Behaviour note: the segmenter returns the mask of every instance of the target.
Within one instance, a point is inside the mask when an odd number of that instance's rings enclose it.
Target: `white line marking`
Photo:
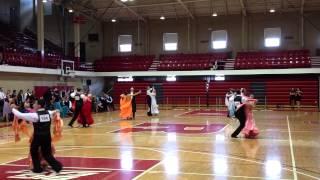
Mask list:
[[[120,158],[108,157],[95,157],[79,156],[71,156],[73,155],[69,156],[70,155],[65,156],[61,155],[63,156],[56,156],[56,158],[79,158],[94,159],[118,159]],[[141,159],[133,159],[136,160],[146,160],[157,161],[161,161],[158,159],[152,159],[145,158]],[[84,148],[77,148],[80,149],[88,149],[86,148],[82,147]]]
[[[261,162],[256,160],[249,159],[238,157],[231,155],[215,154],[217,153],[211,152],[201,152],[195,151],[183,150],[179,150],[179,149],[176,151],[185,152],[186,152],[198,154],[207,154],[215,156],[219,156],[227,158],[234,159],[238,160],[243,161],[264,165],[266,164],[265,162]],[[320,177],[316,177],[312,175],[303,173],[304,172],[296,171],[297,173],[311,178],[316,179],[318,180],[319,178]],[[284,170],[285,170],[293,172],[293,170],[289,168],[283,167],[281,168]]]
[[[173,116],[175,117],[179,117],[192,112],[196,110],[190,110],[188,111],[187,111],[183,113],[175,115]]]
[[[243,176],[237,176],[231,175],[225,174],[227,175],[222,174],[218,174],[212,173],[213,174],[205,173],[197,173],[181,172],[177,172],[177,175],[189,175],[206,176],[210,176],[221,177],[236,178],[253,179],[270,179],[266,177],[259,177]],[[162,171],[152,171],[149,173],[165,173]],[[290,179],[280,179],[283,180],[292,180]]]
[[[112,133],[118,131],[122,131],[120,130],[125,129],[129,127],[123,127],[125,128],[122,127],[120,128],[119,128],[115,130],[105,132],[105,134]],[[149,123],[147,122],[144,121],[144,122],[136,124],[137,125],[131,125],[133,126],[129,128],[132,128],[133,128],[137,126],[141,125],[145,123]]]
[[[292,167],[294,178],[294,180],[297,180],[297,173],[295,160],[294,156],[293,145],[292,141],[291,132],[289,120],[288,114],[287,116],[287,120],[286,118],[288,127],[289,141],[290,147],[291,157],[292,163]]]
[[[132,179],[132,180],[136,180],[143,176],[144,175],[149,172],[157,166],[163,162],[161,161],[159,162],[148,169],[144,171],[140,174]]]
[[[98,168],[84,167],[80,167],[66,166],[68,167],[64,167],[64,169],[72,169],[87,170],[95,170],[103,172],[118,171],[135,171],[139,172],[144,171],[146,170],[137,170],[133,169],[129,170],[125,169],[107,168]],[[7,166],[12,166],[23,167],[27,167],[30,165],[14,164],[4,164]]]
[[[0,165],[4,165],[15,162],[16,161],[18,161],[26,158],[26,156],[13,160],[6,162],[0,164]]]
[[[177,149],[177,151],[190,153],[199,154],[204,154],[208,155],[219,156],[237,160],[243,161],[260,164],[264,166],[265,162],[244,158],[238,157],[231,155],[218,154],[213,152],[201,152],[197,151],[183,150]],[[70,147],[77,148],[82,149],[80,148],[88,149],[93,148],[91,149],[110,148],[119,148],[119,146],[56,146],[61,148],[64,147]],[[153,151],[158,152],[163,155],[166,153],[163,151],[149,147],[141,147],[123,146],[126,147],[136,149],[140,149]],[[295,171],[299,174],[313,179],[319,179],[319,177],[315,177],[315,176],[298,171]],[[95,157],[77,156],[64,156],[67,157],[72,157],[91,158],[107,158],[105,157]],[[293,170],[289,168],[283,167],[281,168],[284,170],[285,170],[293,172]],[[21,158],[16,160],[8,162],[6,163],[10,163],[25,158]],[[65,157],[63,156],[56,156],[59,157]],[[0,165],[5,165],[5,163],[4,163]],[[153,160],[155,159],[150,159]]]

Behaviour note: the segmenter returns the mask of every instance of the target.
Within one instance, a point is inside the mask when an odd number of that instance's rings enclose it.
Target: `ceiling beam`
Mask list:
[[[265,14],[267,14],[268,10],[268,4],[267,0],[264,0],[265,8]]]
[[[247,11],[243,0],[239,0],[241,5],[242,13],[245,17],[247,15]]]
[[[303,14],[304,12],[304,8],[305,0],[301,0],[301,2],[300,13]]]
[[[137,8],[152,7],[167,6],[176,5],[180,3],[176,1],[172,1],[174,2],[157,3],[147,4],[136,5],[130,6],[127,7],[133,8]],[[191,0],[189,1],[183,1],[184,4],[193,3],[202,2],[206,2],[209,0]],[[113,7],[115,8],[110,8],[110,10],[118,9],[120,7]],[[101,9],[105,9],[102,7],[97,8],[98,10]]]
[[[186,11],[191,18],[194,19],[194,17],[190,10],[188,8],[181,0],[177,0],[177,1]]]
[[[65,7],[63,8],[68,8],[68,9],[70,8],[82,15],[85,16],[85,17],[95,21],[99,21],[101,19],[97,18],[96,13],[97,11],[94,9],[87,7],[82,4],[82,2],[75,3],[74,1],[70,1],[66,2],[66,0],[63,5]]]
[[[226,15],[229,15],[228,0],[225,0],[225,5],[226,11]]]
[[[123,7],[136,16],[139,20],[144,20],[142,21],[146,22],[145,18],[144,18],[136,12],[130,7],[125,4],[122,2],[118,0],[114,0],[115,3]]]

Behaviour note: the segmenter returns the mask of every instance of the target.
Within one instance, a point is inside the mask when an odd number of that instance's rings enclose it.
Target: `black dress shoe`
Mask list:
[[[43,169],[41,168],[37,169],[39,168],[31,170],[35,173],[42,173],[43,171]]]
[[[232,138],[237,138],[237,136],[231,135]]]

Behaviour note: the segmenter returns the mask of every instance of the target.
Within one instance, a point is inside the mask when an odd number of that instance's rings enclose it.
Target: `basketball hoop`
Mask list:
[[[71,78],[75,77],[74,64],[74,62],[69,60],[61,60],[61,72],[62,76],[73,77]]]

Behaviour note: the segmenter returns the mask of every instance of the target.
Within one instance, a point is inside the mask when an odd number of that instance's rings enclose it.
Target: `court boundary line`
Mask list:
[[[199,133],[195,135],[206,135],[217,134],[219,133],[226,128],[229,124],[230,123],[225,124],[221,123],[222,126],[223,124],[224,126],[222,128],[215,132],[205,133]],[[176,133],[176,135],[178,135],[188,137],[194,137],[191,135],[193,135],[192,133],[188,134],[189,133]],[[185,125],[201,125],[203,126],[208,124],[186,124],[180,123],[176,123],[174,124]],[[143,122],[133,126],[132,128],[145,123],[150,123],[147,121],[145,121]],[[151,131],[141,131],[137,132],[128,132],[131,133],[136,133],[153,132]],[[113,133],[114,131],[113,131],[108,131],[103,134]],[[116,131],[120,131],[126,128],[121,128],[117,130],[114,130]],[[160,131],[156,131],[159,132],[169,133],[171,132]],[[141,127],[139,127],[137,128],[142,128],[147,127],[149,126],[145,126]],[[163,124],[167,122],[162,122],[158,124],[161,124],[162,123]],[[124,132],[114,132],[116,133],[122,133]],[[216,123],[218,124],[215,125],[220,125],[221,124]],[[170,122],[167,123],[170,124]]]
[[[292,164],[292,168],[293,172],[294,180],[297,180],[297,175],[296,164],[294,155],[293,146],[291,132],[289,118],[288,114],[286,118],[287,122],[288,130],[289,139],[290,151]]]
[[[186,114],[194,111],[195,110],[191,110],[187,109],[187,110],[188,111],[186,111],[186,108],[185,110],[182,110],[187,112],[181,113],[174,116],[175,117],[180,117]]]
[[[233,159],[244,161],[245,161],[258,164],[263,165],[267,164],[265,162],[265,161],[260,162],[260,161],[249,159],[239,157],[230,155],[226,155],[218,154],[207,152],[192,151],[186,150],[177,150],[177,151],[193,153],[203,154],[207,154],[216,156],[220,156],[228,158]],[[319,179],[319,177],[316,177],[312,175],[303,173],[304,172],[296,171],[297,173],[302,175],[305,176],[310,177],[314,179]],[[294,171],[286,167],[281,167],[281,169],[289,171],[293,172],[291,171]]]
[[[132,180],[136,180],[144,175],[149,172],[151,172],[151,170],[155,168],[155,167],[159,165],[164,161],[162,160],[160,161],[151,167],[145,170],[140,174],[133,178]]]
[[[188,150],[176,149],[176,151],[199,154],[204,154],[216,156],[220,156],[232,159],[254,163],[262,165],[266,165],[265,161],[262,160],[260,161],[244,158],[231,155],[215,154],[217,153],[212,152],[208,152],[194,151]],[[89,148],[97,149],[100,148],[115,148],[120,146],[71,146],[74,147],[79,147],[79,149],[84,148],[82,149]],[[137,147],[127,146],[134,149],[143,149],[161,153],[162,154],[166,154],[162,151],[157,149],[146,147]],[[315,179],[319,179],[319,177],[315,177],[315,176],[298,171],[296,171],[298,174]],[[288,171],[293,172],[293,170],[287,167],[281,167],[281,169]],[[101,158],[103,158],[102,156]]]
[[[119,171],[129,171],[142,172],[146,170],[130,169],[132,170],[125,169],[109,168],[98,168],[82,167],[76,167],[70,166],[66,166],[62,168],[67,169],[71,169],[88,170],[95,170],[99,171],[100,170],[102,172]],[[4,164],[8,166],[24,167],[28,167],[30,165],[18,164],[13,164],[9,163],[11,164]],[[106,158],[104,159],[109,159],[107,158]]]
[[[108,131],[103,133],[104,134],[117,133],[114,131],[119,131],[124,128],[120,128],[112,131]],[[142,122],[132,126],[131,128],[132,128],[139,125],[146,123],[146,121],[144,121]],[[132,120],[119,120],[122,121],[130,121],[135,122]]]
[[[210,174],[206,173],[197,173],[183,172],[179,171],[178,173],[177,171],[177,175],[181,175],[179,174],[186,175],[191,175],[208,176],[223,177],[238,178],[255,179],[270,179],[265,177],[260,177],[244,176],[230,175],[218,174],[214,173]],[[161,171],[151,171],[153,172],[149,172],[152,173],[164,173]],[[280,179],[283,180],[292,180],[290,179]]]
[[[287,115],[287,121],[286,125],[289,127],[286,128],[285,129],[289,128],[287,129],[289,130],[285,132],[289,132],[290,139],[284,141],[290,141],[290,143],[292,143],[291,132],[295,132],[296,131],[291,131],[289,122],[288,117]],[[115,122],[119,122],[119,120],[112,120],[114,121],[100,122],[93,125],[94,127],[94,125],[103,124],[105,125],[110,124]],[[64,131],[72,130],[77,129],[79,128],[68,129],[64,128]],[[293,173],[293,170],[287,169],[285,167],[281,167],[285,170],[292,171]],[[228,156],[227,154],[227,158],[229,156],[229,158],[236,157],[232,155]],[[295,165],[291,167],[293,168],[291,169],[296,169],[297,172],[297,169]],[[82,149],[85,147],[75,148],[73,149]],[[265,164],[265,162],[263,161],[261,161],[261,164]],[[299,171],[299,166],[298,169],[298,174],[302,174]],[[152,148],[154,147],[150,147],[149,151],[150,150],[154,150]],[[309,176],[310,175],[304,174],[301,175]],[[67,147],[71,147],[69,146],[64,146]],[[210,154],[210,152],[206,153],[209,154]],[[293,153],[293,149],[292,147],[292,151]],[[64,150],[60,150],[58,151],[62,151]],[[83,158],[87,158],[89,157],[85,157]],[[146,150],[148,148],[147,146]],[[201,153],[200,150],[199,153]],[[241,159],[244,160],[244,159],[245,158]],[[229,125],[231,124],[226,124]],[[9,143],[11,142],[6,142]],[[176,150],[179,151],[181,150]],[[193,151],[196,152],[198,151]],[[282,130],[284,131],[286,130]],[[26,148],[28,148],[27,146]],[[258,163],[257,161],[256,163]],[[297,173],[296,171],[295,173]],[[315,178],[314,176],[313,178]],[[317,177],[316,179],[318,179]]]
[[[264,161],[260,161],[249,159],[244,158],[231,155],[226,155],[218,154],[211,152],[192,151],[188,150],[177,149],[177,151],[191,153],[200,154],[204,154],[214,156],[220,156],[232,159],[254,163],[262,165],[266,165]],[[88,149],[93,148],[91,149],[106,148],[119,148],[119,146],[107,146],[103,145],[105,146],[59,146],[62,147],[69,147],[70,149],[72,148],[79,149]],[[151,151],[158,152],[163,155],[165,154],[164,152],[160,150],[147,147],[140,147],[124,146],[126,147],[136,149],[140,149],[149,150]],[[315,177],[315,176],[298,171],[296,171],[296,173],[300,174],[300,175],[315,179],[319,179],[319,177]],[[285,167],[281,167],[282,170],[286,170],[292,172],[293,172],[293,170],[289,168]],[[11,163],[25,158],[24,156],[23,158],[19,158],[19,159],[7,162],[7,163]],[[86,158],[91,158],[89,157],[80,156],[78,157]],[[93,158],[100,158],[98,157],[90,157]],[[0,165],[4,165],[6,164],[1,163]],[[64,157],[62,156],[55,156],[58,157]],[[72,157],[70,156],[64,156],[67,157]],[[99,157],[102,158],[107,158],[105,157]],[[78,156],[75,156],[73,157],[77,157]],[[163,161],[162,159],[160,162]],[[64,151],[62,150],[61,150],[59,151]],[[264,179],[266,178],[265,176]]]

